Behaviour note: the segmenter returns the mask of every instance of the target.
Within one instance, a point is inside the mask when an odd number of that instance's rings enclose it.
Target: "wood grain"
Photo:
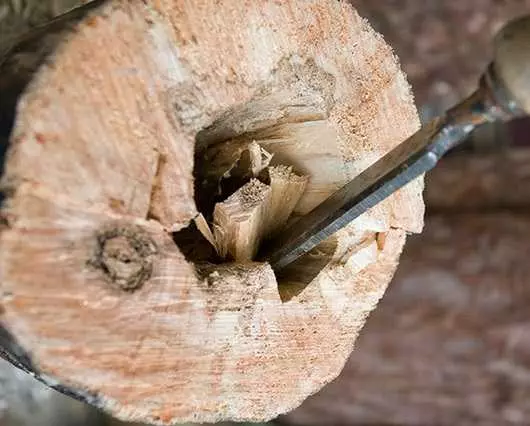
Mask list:
[[[274,155],[273,160],[309,177],[307,188],[295,210],[302,215],[419,127],[410,89],[389,47],[347,3],[332,1],[301,1],[195,2],[134,0],[109,2],[81,21],[40,68],[19,100],[2,183],[8,196],[1,210],[5,224],[0,235],[1,322],[29,355],[37,372],[68,387],[96,396],[100,407],[122,419],[168,424],[187,421],[265,420],[292,409],[338,375],[369,312],[376,306],[396,268],[406,233],[421,231],[423,210],[421,178],[360,218],[296,266],[289,280],[304,281],[304,289],[284,303],[280,298],[277,279],[268,264],[253,262],[196,266],[173,239],[172,232],[186,230],[198,213],[194,197],[199,187],[197,151],[240,138],[251,138]]]

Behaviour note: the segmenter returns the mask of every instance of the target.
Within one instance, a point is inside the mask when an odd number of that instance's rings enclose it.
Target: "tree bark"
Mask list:
[[[216,207],[234,193],[234,172],[241,166],[243,148],[255,143],[272,155],[271,167],[287,168],[308,181],[288,221],[304,214],[419,127],[410,89],[389,47],[347,3],[329,0],[315,1],[184,2],[135,0],[107,2],[62,33],[50,56],[39,62],[17,104],[2,183],[6,196],[2,208],[3,228],[0,235],[1,323],[39,375],[81,395],[119,418],[167,424],[186,421],[265,420],[291,409],[338,375],[369,312],[376,306],[394,272],[407,232],[420,232],[422,225],[421,179],[403,189],[308,254],[279,277],[266,262],[221,258],[194,224],[222,226],[211,217]],[[226,173],[217,174],[211,152],[237,152]],[[265,217],[257,235],[259,245],[273,220]],[[13,56],[1,65],[15,76]],[[258,175],[264,186],[275,184]]]

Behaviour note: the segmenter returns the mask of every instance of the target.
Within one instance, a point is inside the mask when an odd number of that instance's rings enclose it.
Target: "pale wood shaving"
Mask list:
[[[256,179],[252,180],[223,202],[216,204],[214,212],[214,231],[216,242],[219,247],[226,247],[227,252],[234,260],[239,262],[250,261],[256,254],[262,237],[263,225],[268,213],[267,207],[270,203],[271,191],[270,187]]]
[[[351,273],[357,273],[361,271],[371,264],[377,261],[379,251],[377,241],[373,240],[368,241],[360,247],[357,247],[357,250],[349,255],[349,257],[345,263],[345,266],[350,269]]]
[[[254,140],[247,141],[237,140],[231,140],[213,146],[207,149],[201,156],[203,163],[205,188],[213,189],[215,195],[220,196],[223,192],[223,181],[230,180],[234,180],[241,185],[247,182],[252,178],[256,178],[270,165],[273,155],[267,151]]]
[[[290,166],[278,165],[280,166],[269,167],[268,170],[270,178],[271,193],[270,206],[267,208],[269,212],[265,226],[265,231],[266,235],[273,234],[283,227],[284,227],[303,194],[306,188],[309,178],[306,176],[300,176],[296,174]]]
[[[228,170],[223,173],[222,178],[238,178],[242,181],[258,177],[262,171],[268,167],[272,159],[273,155],[261,147],[256,141],[252,141],[242,149],[239,150],[236,155],[230,155],[235,160]]]
[[[194,219],[195,224],[197,228],[209,243],[215,248],[217,249],[214,235],[211,230],[206,220],[202,214],[203,213],[199,213]]]
[[[271,185],[265,184],[254,178],[237,191],[224,202],[216,204],[214,211],[214,233],[216,250],[223,257],[228,255],[237,261],[248,261],[254,258],[261,242],[265,238],[269,237],[283,227],[286,223],[305,190],[308,179],[306,176],[300,176],[293,172],[292,167],[281,165],[267,168]],[[261,161],[263,151],[255,144],[259,151],[253,148],[255,160],[259,156]],[[266,162],[272,157],[265,157]]]

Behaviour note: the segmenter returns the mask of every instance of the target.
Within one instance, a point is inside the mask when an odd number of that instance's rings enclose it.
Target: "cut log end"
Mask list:
[[[289,0],[285,2],[196,2],[116,0],[96,10],[66,35],[53,55],[38,70],[19,102],[2,183],[9,191],[1,212],[5,222],[0,229],[1,322],[31,358],[36,370],[70,388],[97,395],[100,406],[119,418],[169,424],[188,421],[265,420],[291,409],[338,375],[366,318],[381,297],[395,269],[407,232],[422,229],[421,179],[397,193],[275,276],[268,263],[254,261],[262,242],[311,209],[418,128],[418,121],[410,90],[391,51],[346,2]]]

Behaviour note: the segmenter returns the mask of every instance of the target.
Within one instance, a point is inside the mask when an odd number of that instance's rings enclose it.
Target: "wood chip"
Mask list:
[[[208,223],[201,212],[194,219],[195,224],[197,228],[209,243],[215,248],[217,248],[216,245],[214,234],[212,232]]]
[[[263,232],[263,225],[268,214],[268,208],[270,204],[271,188],[256,179],[252,180],[223,202],[216,205],[214,212],[214,233],[218,245],[226,246],[227,252],[235,261],[240,262],[250,261],[256,255]]]

